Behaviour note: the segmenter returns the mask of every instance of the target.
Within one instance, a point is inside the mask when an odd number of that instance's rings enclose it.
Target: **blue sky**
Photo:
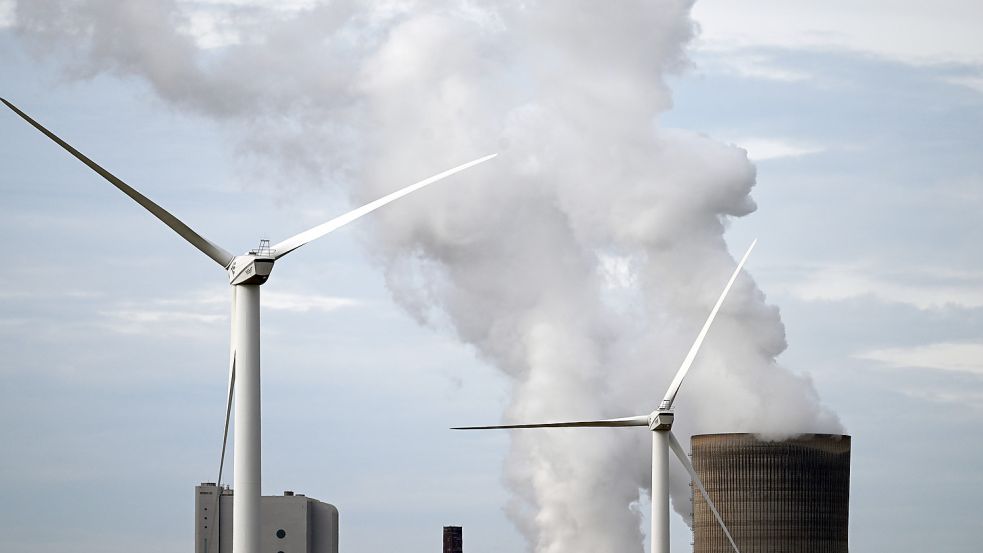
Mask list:
[[[979,256],[983,202],[983,44],[975,30],[981,10],[966,1],[931,7],[883,2],[812,7],[805,2],[761,2],[738,13],[724,2],[697,2],[692,14],[704,31],[687,49],[691,64],[669,77],[673,105],[658,122],[745,147],[757,165],[756,213],[732,222],[724,237],[736,252],[756,235],[761,241],[748,267],[771,304],[780,307],[789,346],[779,361],[811,379],[824,404],[837,413],[853,440],[850,546],[855,551],[976,551],[974,501],[983,489],[983,263]],[[0,549],[14,551],[180,551],[192,547],[192,485],[215,478],[224,402],[228,304],[224,275],[111,187],[12,114],[0,115],[2,230],[8,248],[0,284],[0,439],[6,445],[0,468]],[[444,429],[453,424],[501,420],[511,385],[441,320],[423,327],[394,303],[378,264],[366,251],[367,230],[353,225],[284,259],[263,291],[264,492],[295,489],[339,506],[344,551],[436,550],[443,524],[463,524],[470,552],[523,551],[525,543],[504,512],[509,497],[501,470],[510,446],[507,434],[462,437]],[[141,78],[105,72],[80,80],[67,73],[63,56],[36,56],[7,7],[0,35],[0,93],[215,241],[235,251],[249,249],[261,237],[279,240],[349,208],[345,193],[329,184],[288,188],[273,184],[276,169],[242,148],[234,126],[173,107]],[[675,517],[673,550],[688,549],[687,528]],[[221,34],[198,30],[199,41],[222,40]]]

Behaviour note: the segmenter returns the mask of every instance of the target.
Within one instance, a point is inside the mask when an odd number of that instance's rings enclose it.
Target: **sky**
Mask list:
[[[566,435],[540,447],[504,433],[459,435],[448,426],[541,416],[628,415],[659,398],[670,370],[636,362],[634,356],[678,363],[708,303],[655,301],[641,314],[620,305],[624,294],[661,287],[714,296],[739,253],[757,236],[741,306],[710,338],[679,400],[693,415],[690,431],[768,428],[777,416],[761,410],[708,412],[696,396],[757,400],[739,371],[752,372],[778,405],[787,397],[816,407],[804,425],[837,426],[853,437],[850,544],[852,551],[977,551],[975,500],[983,488],[983,264],[978,257],[983,199],[983,42],[977,36],[983,8],[970,1],[915,2],[660,2],[654,10],[595,20],[572,13],[565,20],[494,16],[479,4],[449,2],[451,15],[393,1],[350,36],[337,15],[314,2],[193,1],[151,2],[130,10],[112,2],[14,4],[0,1],[0,93],[223,247],[244,252],[262,238],[283,239],[396,187],[496,149],[502,151],[500,168],[476,168],[305,247],[278,263],[263,293],[263,490],[268,495],[291,489],[339,506],[343,551],[437,550],[441,525],[461,524],[468,552],[545,551],[564,540],[562,517],[554,528],[537,516],[571,495],[555,494],[561,456],[590,458],[570,470],[648,467],[634,438]],[[0,295],[0,549],[15,551],[183,551],[193,546],[193,486],[216,478],[221,436],[228,332],[228,285],[208,260],[10,112],[0,116],[2,231],[8,245]],[[503,312],[554,292],[559,301],[527,311],[548,321],[573,313],[582,326],[539,327],[573,334],[558,342],[582,357],[619,361],[625,370],[601,374],[533,349],[513,368],[515,351],[493,333],[511,319],[479,301],[483,294],[503,302]],[[668,159],[636,173],[643,188],[580,186],[579,174],[601,178],[594,156],[570,161],[609,137],[627,164],[652,145],[636,135],[638,113],[680,157],[723,168],[703,178],[701,163]],[[644,203],[646,189],[669,190],[651,209],[684,230],[608,223],[592,210],[602,192]],[[647,522],[644,490],[611,525],[613,534],[640,551]],[[757,358],[726,362],[753,329],[764,329],[780,370],[761,372]],[[580,245],[589,243],[609,284],[599,306],[583,298],[596,285]],[[633,39],[582,45],[566,39],[591,24]],[[523,234],[556,204],[564,217],[550,233]],[[690,537],[683,516],[673,515],[673,551],[689,550]],[[577,396],[573,405],[541,400],[543,388]],[[611,377],[601,402],[586,395],[598,375]],[[708,201],[695,207],[675,193],[674,180]],[[501,219],[493,208],[528,206],[532,216]],[[594,351],[616,329],[635,341]],[[563,261],[558,267],[524,261],[542,250]],[[617,480],[631,495],[645,483],[627,476]],[[543,473],[524,481],[527,455]],[[691,225],[672,211],[712,216]],[[503,47],[513,24],[524,42]],[[679,168],[664,182],[645,171]],[[524,264],[488,253],[510,248]],[[563,126],[556,113],[592,127]],[[684,265],[646,266],[645,257]],[[328,64],[325,72],[304,71],[313,62]],[[546,52],[521,63],[516,53]],[[700,287],[679,284],[698,273]]]

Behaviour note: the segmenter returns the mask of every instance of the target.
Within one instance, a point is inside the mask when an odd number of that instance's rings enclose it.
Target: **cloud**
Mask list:
[[[272,3],[267,0],[178,0],[178,4],[183,6],[190,11],[209,7],[226,8],[261,8],[267,11],[289,13],[311,8],[320,3],[324,3],[324,0],[282,0]]]
[[[154,299],[136,304],[132,302],[124,302],[100,312],[106,327],[121,334],[149,334],[191,337],[198,336],[204,329],[224,329],[221,323],[228,324],[230,308],[230,296],[226,293],[219,294],[205,291],[200,291],[172,297]],[[360,305],[360,301],[355,299],[299,292],[272,290],[263,293],[263,308],[276,311],[299,312],[330,312],[338,309]]]
[[[854,358],[873,362],[886,369],[920,371],[921,375],[911,378],[888,380],[886,385],[899,387],[898,392],[920,403],[931,402],[978,412],[983,411],[983,342],[939,342],[921,345],[876,349],[853,354]]]
[[[983,411],[983,390],[976,391],[963,389],[956,390],[921,389],[915,390],[904,390],[902,393],[911,398],[920,402],[928,401]]]
[[[263,301],[264,308],[294,312],[309,312],[313,311],[330,312],[338,309],[360,305],[360,301],[351,298],[347,298],[314,294],[285,292],[278,290],[272,290],[264,294]]]
[[[138,334],[138,327],[154,324],[173,324],[198,323],[211,324],[222,320],[224,316],[220,315],[190,311],[149,309],[117,309],[102,312],[104,315],[132,326],[123,326],[117,327],[123,332],[131,331]]]
[[[965,76],[959,76],[946,79],[950,83],[969,88],[979,93],[983,93],[983,75],[969,75]]]
[[[908,62],[983,62],[983,41],[979,41],[979,21],[983,20],[983,4],[975,0],[945,0],[929,3],[870,0],[863,2],[840,0],[817,2],[809,0],[758,0],[753,10],[744,4],[727,0],[701,0],[695,4],[693,13],[701,28],[701,41],[718,49],[736,49],[765,46],[799,49],[833,48],[864,52]]]
[[[801,269],[809,274],[803,279],[783,285],[792,295],[806,301],[840,301],[857,298],[868,297],[887,303],[908,305],[924,310],[949,308],[953,307],[970,309],[983,307],[983,272],[954,270],[942,268],[907,267],[903,270],[890,270],[863,264],[846,264]]]
[[[817,146],[804,144],[782,139],[770,138],[738,138],[730,141],[736,145],[746,150],[749,158],[755,161],[762,161],[782,158],[797,157],[823,152],[825,148]]]
[[[188,20],[182,30],[191,36],[199,48],[208,49],[234,45],[241,42],[241,34],[234,24],[234,20],[229,14],[219,10],[198,8],[188,10]]]
[[[776,62],[773,56],[745,49],[722,48],[719,44],[704,44],[693,51],[699,60],[698,67],[701,71],[736,75],[749,78],[785,82],[796,82],[808,80],[814,78],[813,74],[798,67],[793,69]]]
[[[0,29],[12,27],[16,24],[16,9],[15,11],[16,4],[15,0],[0,0]]]
[[[877,349],[855,354],[856,358],[874,361],[894,368],[917,368],[951,372],[957,372],[979,376],[983,376],[983,344],[973,343],[944,342],[917,346]]]
[[[251,35],[250,28],[269,24],[271,20],[283,20],[293,16],[299,12],[316,8],[318,4],[325,2],[316,0],[279,0],[273,3],[266,0],[177,0],[177,5],[187,16],[186,24],[179,29],[191,37],[198,47],[206,50],[242,44]]]
[[[152,335],[164,337],[198,338],[211,336],[228,325],[228,312],[213,305],[170,301],[146,301],[139,304],[128,302],[100,311],[101,326],[116,333],[131,335]]]

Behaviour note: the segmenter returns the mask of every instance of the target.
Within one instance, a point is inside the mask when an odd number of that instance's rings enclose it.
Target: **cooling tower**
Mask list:
[[[742,553],[848,553],[849,476],[851,440],[849,436],[833,435],[805,435],[782,441],[763,441],[750,434],[707,434],[692,436],[692,463]],[[694,553],[732,553],[732,547],[698,491],[694,496]]]

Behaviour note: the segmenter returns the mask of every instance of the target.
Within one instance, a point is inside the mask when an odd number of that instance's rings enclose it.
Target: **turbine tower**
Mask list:
[[[696,472],[685,451],[671,431],[674,418],[672,407],[675,397],[701,346],[721,306],[755,245],[754,239],[735,269],[678,370],[658,408],[647,415],[610,419],[544,423],[457,427],[452,430],[520,429],[539,428],[588,427],[618,427],[637,426],[648,427],[652,433],[652,479],[651,502],[651,530],[650,537],[652,553],[669,553],[669,482],[668,475],[669,459],[668,450],[670,448],[691,477],[736,553],[741,553]]]
[[[495,157],[491,154],[460,165],[408,186],[269,247],[268,241],[261,241],[261,248],[236,256],[203,237],[183,222],[71,146],[5,99],[0,100],[14,112],[139,204],[192,245],[225,269],[232,289],[232,326],[230,352],[229,383],[225,425],[219,473],[219,486],[221,481],[233,394],[237,397],[235,402],[233,532],[233,553],[260,553],[261,446],[260,405],[260,286],[268,280],[275,262],[288,253],[414,191]]]

